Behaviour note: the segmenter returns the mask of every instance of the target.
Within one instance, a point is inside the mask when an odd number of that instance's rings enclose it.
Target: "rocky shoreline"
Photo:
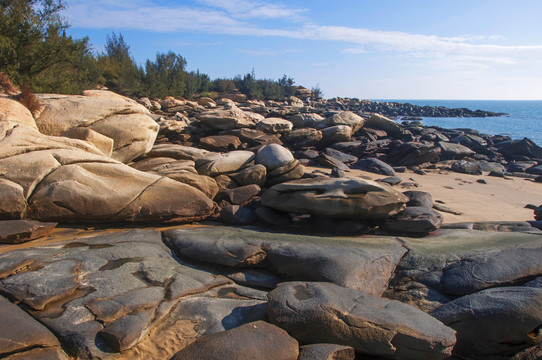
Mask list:
[[[445,223],[441,213],[457,213],[400,175],[442,172],[542,181],[542,149],[529,140],[485,135],[468,129],[454,130],[426,127],[415,121],[399,123],[381,115],[398,116],[395,104],[378,105],[341,99],[309,104],[293,96],[284,102],[200,98],[197,102],[171,98],[130,100],[114,93],[93,90],[80,96],[37,95],[42,107],[32,112],[10,97],[0,97],[0,244],[0,312],[5,320],[0,328],[0,356],[10,359],[380,359],[533,359],[541,356],[542,284],[542,207],[533,199],[534,218],[518,221]],[[377,176],[377,182],[358,174],[358,170]]]

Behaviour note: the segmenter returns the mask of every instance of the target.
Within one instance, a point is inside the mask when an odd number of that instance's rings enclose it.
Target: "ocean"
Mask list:
[[[507,135],[514,139],[522,139],[526,137],[534,141],[537,145],[542,146],[542,101],[527,101],[467,100],[409,100],[387,99],[374,101],[385,101],[403,103],[409,103],[414,105],[427,106],[443,106],[449,108],[466,108],[472,110],[484,110],[499,113],[508,113],[508,116],[481,118],[437,118],[423,117],[423,124],[429,126],[437,126],[445,128],[468,128],[477,130],[481,133],[493,135]]]

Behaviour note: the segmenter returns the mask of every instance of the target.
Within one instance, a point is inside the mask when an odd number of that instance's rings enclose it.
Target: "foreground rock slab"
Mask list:
[[[333,284],[298,282],[281,283],[277,288],[269,293],[269,317],[271,321],[286,330],[299,341],[305,343],[317,343],[321,342],[334,343],[351,346],[359,353],[397,359],[442,359],[450,356],[455,342],[455,331],[429,315],[408,305],[395,301],[377,297],[358,291],[341,287]]]
[[[40,238],[49,235],[57,225],[57,223],[46,223],[30,220],[5,220],[0,222],[0,244],[12,244],[24,242]]]
[[[169,246],[180,256],[208,263],[221,265],[234,268],[263,268],[280,277],[289,280],[325,281],[360,290],[376,295],[381,295],[388,286],[388,282],[397,264],[406,251],[402,244],[394,238],[369,238],[365,239],[345,238],[331,238],[275,233],[239,228],[214,226],[191,229],[177,229],[164,231],[164,237]]]
[[[296,360],[298,357],[298,342],[287,334],[287,332],[271,324],[262,321],[258,321],[243,325],[234,329],[205,336],[199,339],[173,356],[170,360],[198,360],[202,359],[215,360],[264,360],[268,359],[285,360]]]
[[[387,218],[398,213],[405,208],[408,197],[388,186],[359,178],[316,178],[295,180],[273,186],[262,195],[262,204],[277,210],[288,212],[340,218],[373,219]]]

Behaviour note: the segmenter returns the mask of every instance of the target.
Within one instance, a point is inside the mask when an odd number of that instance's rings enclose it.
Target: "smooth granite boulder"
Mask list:
[[[256,124],[254,120],[247,114],[234,105],[232,104],[228,104],[220,108],[206,111],[198,114],[197,119],[206,125],[216,130],[229,130],[243,128],[253,128]]]
[[[97,147],[104,155],[111,157],[113,153],[114,145],[114,140],[107,136],[101,134],[89,128],[81,127],[77,127],[66,130],[59,135],[61,136],[83,140],[87,142],[91,143]]]
[[[360,291],[345,288],[332,284],[324,283],[288,282],[282,283],[268,294],[268,308],[270,321],[288,331],[294,338],[303,343],[332,343],[351,346],[358,352],[369,355],[386,357],[392,359],[441,359],[450,356],[455,342],[455,331],[429,315],[415,308],[400,302],[377,297]]]
[[[322,121],[317,124],[321,125],[325,125],[324,124],[328,127],[339,125],[346,125],[352,128],[352,133],[354,133],[363,127],[366,121],[365,119],[354,113],[349,111],[341,111],[334,114]]]
[[[5,126],[11,127],[15,125],[19,125],[32,127],[35,130],[39,130],[34,119],[31,112],[23,105],[19,102],[15,100],[4,97],[0,97],[0,123],[5,124]]]
[[[72,95],[57,95],[45,94],[37,95],[39,102],[45,106],[36,118],[36,122],[40,132],[46,135],[58,136],[70,129],[79,127],[88,128],[112,139],[114,143],[112,158],[125,163],[151,150],[158,133],[159,126],[150,116],[149,112],[145,107],[130,99],[108,91],[85,91],[84,96]]]
[[[299,351],[297,341],[288,335],[288,333],[278,327],[263,321],[258,321],[249,323],[233,329],[205,336],[200,338],[173,356],[170,360],[198,360],[202,359],[215,360],[264,360],[272,358],[278,360],[297,360]]]
[[[403,210],[408,199],[405,195],[387,186],[372,181],[359,178],[316,178],[295,180],[276,185],[265,191],[262,197],[262,204],[275,209],[288,212],[340,218],[361,218],[376,219],[385,218],[394,215]]]
[[[290,280],[325,281],[364,291],[376,295],[382,295],[396,266],[407,250],[394,238],[361,239],[296,235],[275,233],[238,228],[212,226],[192,229],[177,229],[164,231],[164,238],[169,246],[180,256],[204,262],[238,268],[250,267],[263,268],[280,277]]]
[[[284,147],[277,144],[270,144],[260,149],[256,155],[255,162],[256,164],[260,164],[265,166],[268,172],[274,169],[287,165],[291,163],[295,160],[292,154],[289,150]]]
[[[540,329],[542,325],[542,289],[529,287],[504,287],[485,290],[477,293],[459,298],[444,305],[433,311],[431,315],[448,325],[457,331],[457,343],[452,354],[462,358],[477,359],[508,359],[519,351],[537,344],[542,340]]]
[[[199,174],[213,177],[218,175],[231,173],[239,171],[244,167],[248,166],[254,157],[254,153],[250,151],[237,150],[226,153],[214,153],[210,155],[206,155],[198,158],[195,164]]]

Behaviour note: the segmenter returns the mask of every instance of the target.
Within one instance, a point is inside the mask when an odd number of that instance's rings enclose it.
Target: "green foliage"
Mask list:
[[[90,69],[85,69],[81,75],[80,68],[85,62],[91,61],[87,57],[89,52],[88,39],[75,40],[65,34],[66,24],[59,14],[65,6],[62,0],[0,0],[0,70],[8,76],[17,86],[30,81],[38,91],[46,91],[69,92],[92,81],[94,75]]]
[[[323,93],[318,83],[317,85],[311,88],[312,94],[312,96],[314,100],[318,100],[323,98]]]

